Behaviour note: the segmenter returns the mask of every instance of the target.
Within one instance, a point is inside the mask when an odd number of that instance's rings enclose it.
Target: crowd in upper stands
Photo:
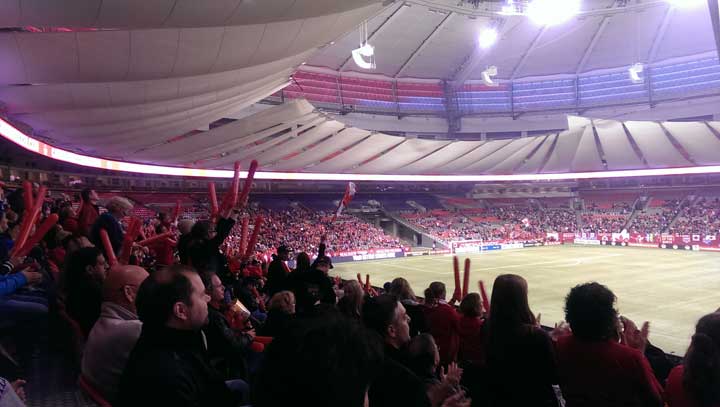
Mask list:
[[[334,239],[355,239],[357,218],[338,219],[343,223],[294,239],[286,232],[306,227],[298,218],[308,213],[291,210],[269,220],[268,234],[297,244],[297,253],[286,245],[277,246],[271,262],[227,250],[227,240],[246,211],[243,205],[223,208],[214,220],[180,220],[163,213],[142,229],[145,236],[129,239],[133,222],[126,219],[134,204],[123,197],[112,197],[101,206],[94,191],[84,190],[79,211],[66,199],[41,204],[38,226],[58,214],[58,223],[25,253],[14,246],[26,232],[33,237],[33,211],[25,204],[45,200],[36,187],[34,197],[19,188],[1,197],[0,226],[0,327],[9,334],[0,351],[1,362],[10,356],[17,364],[0,363],[0,406],[24,406],[26,370],[35,348],[57,330],[71,337],[80,368],[79,383],[84,391],[115,406],[171,405],[176,406],[433,406],[451,407],[482,406],[636,406],[715,407],[720,406],[720,310],[700,318],[683,363],[676,366],[649,341],[649,323],[639,326],[617,312],[615,294],[596,281],[571,288],[565,300],[565,320],[548,332],[530,307],[528,295],[533,288],[519,275],[507,274],[496,277],[490,297],[475,293],[450,292],[442,282],[431,282],[419,299],[404,278],[397,278],[379,288],[365,282],[332,278],[333,259],[327,255]],[[507,211],[490,215],[512,219],[517,213]],[[546,221],[559,222],[569,215],[557,214]]]

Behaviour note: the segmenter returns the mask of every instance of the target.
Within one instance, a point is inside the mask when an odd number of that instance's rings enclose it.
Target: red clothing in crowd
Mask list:
[[[556,349],[561,388],[568,407],[601,407],[662,406],[662,388],[655,377],[647,359],[640,351],[613,341],[591,342],[580,341],[572,335],[558,338]]]
[[[98,209],[93,205],[87,202],[81,205],[81,209],[78,215],[78,226],[80,234],[86,236],[90,236],[90,230],[95,222],[99,216]]]
[[[459,320],[458,326],[459,340],[459,351],[458,355],[461,360],[466,360],[476,366],[480,366],[484,363],[484,359],[482,331],[484,320],[479,317],[470,317],[462,315]]]
[[[680,365],[674,368],[670,373],[667,382],[665,390],[665,401],[669,407],[700,407],[700,404],[694,400],[692,396],[686,391],[683,385],[683,378],[684,366]],[[715,406],[716,407],[720,407],[720,404]]]
[[[154,245],[153,246],[153,250],[156,256],[156,260],[158,264],[165,265],[172,265],[174,262],[174,249],[177,243],[176,241],[169,239],[163,239],[163,240]]]
[[[448,304],[443,302],[431,307],[425,308],[425,314],[428,328],[431,334],[434,338],[439,350],[441,365],[446,365],[456,360],[458,352],[460,339],[459,336],[459,323],[460,317],[456,310]]]

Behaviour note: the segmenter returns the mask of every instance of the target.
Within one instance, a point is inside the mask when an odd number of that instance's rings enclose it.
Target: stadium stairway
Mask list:
[[[418,226],[411,223],[391,212],[384,209],[381,209],[382,213],[386,216],[399,224],[404,226],[413,231],[419,234],[423,237],[422,239],[424,242],[427,238],[429,242],[435,241],[445,248],[449,248],[449,244],[446,242],[430,235]]]

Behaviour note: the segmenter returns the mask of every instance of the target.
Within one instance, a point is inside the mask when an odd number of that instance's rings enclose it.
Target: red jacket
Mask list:
[[[683,378],[684,366],[682,365],[678,365],[672,370],[667,380],[665,391],[665,401],[669,407],[700,407],[700,405],[688,394],[683,385]],[[720,407],[720,405],[716,405],[715,407]]]
[[[90,236],[90,231],[93,225],[99,216],[97,208],[93,205],[89,203],[84,203],[77,217],[78,221],[79,234],[86,236]]]
[[[482,327],[485,321],[479,317],[469,317],[462,315],[459,320],[458,326],[459,340],[459,351],[458,356],[459,360],[465,360],[477,366],[481,366],[484,362],[484,351],[482,333]]]
[[[662,406],[662,388],[656,379],[647,359],[640,351],[612,341],[592,342],[579,341],[572,334],[558,339],[557,346],[557,357],[561,388],[567,407],[601,407]]]
[[[432,307],[425,308],[425,314],[428,327],[430,332],[434,338],[439,349],[440,359],[441,365],[446,365],[451,362],[456,361],[460,343],[459,332],[459,324],[460,316],[454,308],[444,302]]]

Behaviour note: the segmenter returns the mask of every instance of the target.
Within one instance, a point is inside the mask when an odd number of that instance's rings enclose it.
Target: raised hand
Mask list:
[[[560,337],[566,336],[572,333],[570,326],[564,321],[560,321],[562,322],[556,323],[554,328],[551,332],[550,335],[553,341],[557,341]]]
[[[26,396],[24,388],[26,381],[21,379],[19,379],[12,382],[11,385],[13,389],[22,402],[26,402]]]
[[[440,375],[442,381],[455,386],[459,385],[463,373],[463,369],[458,366],[456,362],[452,362],[447,368],[447,370],[443,367]]]
[[[641,329],[638,329],[635,323],[631,320],[625,317],[620,317],[624,329],[621,338],[621,342],[644,353],[647,344],[649,333],[649,322],[644,322]]]
[[[28,286],[29,285],[33,285],[41,283],[43,280],[43,276],[41,273],[33,271],[21,271],[21,272],[26,278]]]

